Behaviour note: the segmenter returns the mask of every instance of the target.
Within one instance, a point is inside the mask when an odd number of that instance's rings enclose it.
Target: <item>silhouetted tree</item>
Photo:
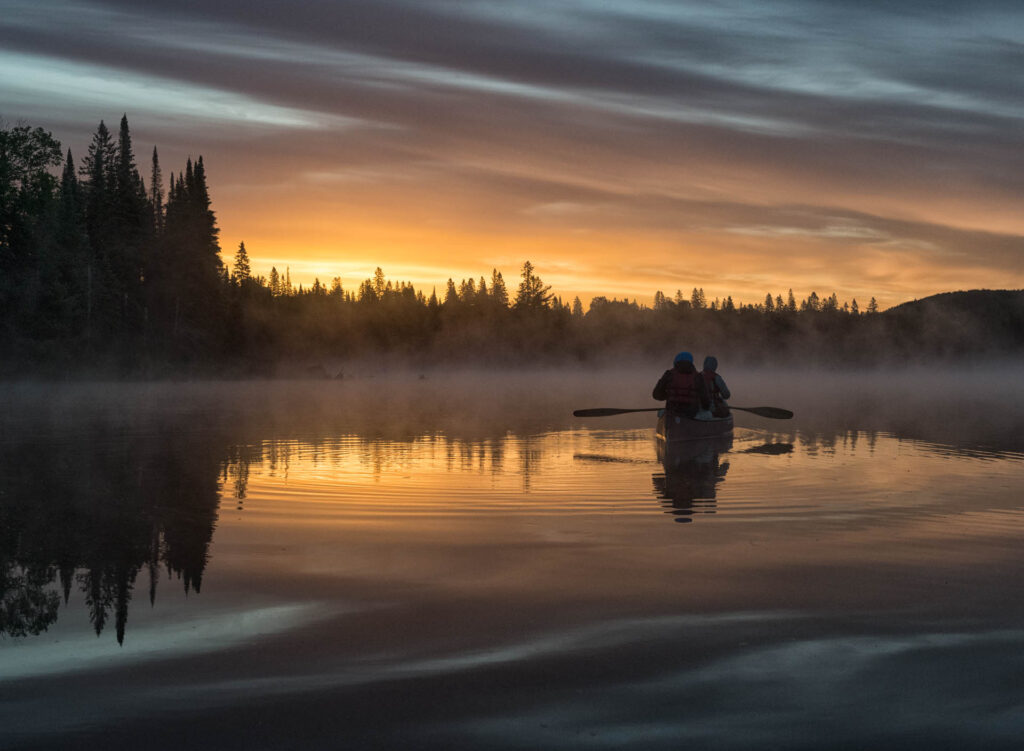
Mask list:
[[[492,269],[491,296],[496,306],[503,308],[508,307],[509,301],[507,290],[502,274],[496,269]]]
[[[544,285],[540,277],[536,275],[532,264],[527,260],[523,265],[521,274],[522,280],[519,286],[514,306],[518,310],[533,310],[546,309],[551,299],[550,286]]]
[[[251,279],[251,270],[249,258],[243,241],[240,243],[234,259],[234,267],[232,271],[232,280],[235,284],[240,285]]]

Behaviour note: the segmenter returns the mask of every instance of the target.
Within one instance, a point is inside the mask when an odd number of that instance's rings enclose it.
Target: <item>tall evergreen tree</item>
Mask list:
[[[491,297],[494,302],[496,307],[507,308],[509,303],[508,292],[502,274],[496,269],[492,269],[491,292]]]
[[[459,300],[457,289],[451,277],[447,281],[444,303],[445,307],[452,307],[458,304]]]
[[[251,279],[251,269],[248,255],[245,247],[244,242],[240,242],[234,261],[234,268],[231,275],[232,280],[235,284],[240,285]]]
[[[178,356],[189,358],[216,351],[225,335],[226,313],[223,281],[225,270],[219,254],[218,230],[207,186],[202,156],[195,164],[188,158],[184,174],[172,179],[167,201],[160,249],[161,319],[164,332],[175,345],[174,350]]]
[[[108,129],[101,119],[80,168],[82,190],[84,197],[86,228],[92,259],[91,298],[93,302],[93,320],[97,333],[109,333],[117,329],[117,321],[121,298],[114,275],[110,249],[113,245],[116,229],[113,211],[116,155],[116,149]]]
[[[159,233],[163,230],[164,214],[164,197],[162,172],[160,167],[158,154],[156,145],[154,146],[152,157],[152,166],[149,196],[154,218],[154,232]]]
[[[518,310],[533,310],[548,309],[551,298],[550,286],[544,284],[540,277],[534,273],[534,267],[528,259],[523,265],[521,274],[522,280],[518,288],[514,308]]]

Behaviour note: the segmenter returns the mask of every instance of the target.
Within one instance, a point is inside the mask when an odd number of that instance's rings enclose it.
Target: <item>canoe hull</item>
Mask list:
[[[710,420],[698,420],[676,415],[671,415],[666,413],[659,417],[657,425],[656,435],[659,442],[672,443],[721,437],[731,435],[733,428],[733,419],[732,415],[722,418],[714,418]]]

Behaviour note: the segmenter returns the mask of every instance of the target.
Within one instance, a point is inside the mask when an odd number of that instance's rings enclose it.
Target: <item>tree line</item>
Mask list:
[[[148,190],[136,161],[127,118],[123,117],[116,137],[101,121],[80,163],[48,131],[23,125],[0,128],[0,344],[12,363],[25,366],[108,366],[124,373],[140,372],[147,361],[187,361],[219,352],[224,336],[227,284],[202,156],[170,177],[166,195],[157,148],[153,149]]]
[[[147,377],[193,374],[255,375],[280,373],[309,362],[373,357],[420,365],[439,363],[601,362],[641,356],[662,357],[683,347],[751,362],[788,358],[843,363],[881,354],[897,357],[944,353],[953,347],[977,348],[978,340],[969,330],[954,343],[937,332],[903,331],[899,319],[880,314],[874,297],[865,306],[812,292],[799,302],[791,290],[754,304],[735,303],[730,296],[708,300],[702,288],[655,294],[651,304],[598,296],[585,307],[578,297],[569,302],[551,292],[529,261],[523,262],[517,283],[508,285],[499,269],[426,293],[407,282],[389,280],[382,269],[349,290],[339,277],[307,287],[293,285],[289,268],[255,276],[244,241],[229,264],[223,264],[202,155],[164,181],[157,149],[153,148],[147,188],[136,159],[126,116],[115,137],[101,121],[80,163],[45,130],[24,125],[0,128],[0,345],[7,356],[0,375],[39,373],[67,377],[96,374]]]

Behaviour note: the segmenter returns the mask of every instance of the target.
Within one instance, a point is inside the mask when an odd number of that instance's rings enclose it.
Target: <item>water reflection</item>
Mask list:
[[[347,512],[370,516],[429,509],[431,513],[459,510],[486,513],[525,508],[533,498],[531,512],[551,512],[585,503],[616,511],[630,508],[632,495],[648,475],[664,510],[678,522],[691,522],[697,515],[717,513],[722,485],[742,456],[782,456],[798,450],[802,457],[873,455],[879,439],[892,442],[886,434],[845,429],[767,433],[742,432],[734,447],[732,437],[682,443],[656,453],[651,447],[651,429],[540,429],[513,431],[475,426],[465,432],[424,428],[424,420],[381,423],[349,417],[351,424],[312,424],[309,412],[301,412],[292,420],[251,411],[241,421],[233,408],[203,406],[201,414],[162,412],[137,421],[130,409],[119,413],[109,408],[83,411],[54,430],[15,430],[0,421],[6,449],[0,455],[0,635],[29,636],[46,632],[75,591],[81,594],[89,624],[97,635],[113,629],[119,644],[125,639],[130,603],[143,591],[153,605],[160,582],[175,578],[186,593],[200,593],[220,512],[246,510],[254,488],[270,479],[288,481],[294,471],[311,491]],[[935,455],[983,456],[950,446],[915,443],[918,450]],[[742,484],[749,508],[768,508]],[[658,460],[661,470],[651,475],[645,465]],[[36,426],[29,410],[21,410],[27,416],[22,426]],[[794,468],[782,482],[792,483],[801,470]],[[581,461],[594,471],[578,472]]]
[[[669,513],[674,515],[676,522],[691,522],[694,514],[715,514],[717,485],[723,482],[729,469],[729,461],[720,461],[720,455],[731,450],[733,443],[732,434],[709,439],[669,443],[658,441],[657,454],[663,469],[663,473],[655,473],[652,477],[655,493],[664,501],[663,505]]]
[[[717,504],[717,488],[725,479],[731,464],[721,459],[721,455],[733,451],[734,436],[728,435],[714,438],[670,443],[657,441],[657,456],[663,471],[652,475],[653,489],[658,498],[663,499],[664,509],[675,517],[674,522],[689,523],[695,514],[715,514]],[[732,452],[738,454],[781,455],[793,453],[793,443],[774,440]]]
[[[199,592],[217,519],[222,451],[190,435],[186,425],[166,425],[164,432],[114,435],[106,440],[94,438],[58,445],[40,439],[8,443],[0,459],[0,634],[19,636],[39,634],[55,622],[61,597],[66,604],[74,587],[83,593],[89,620],[98,636],[113,620],[117,641],[123,643],[130,604],[140,575],[145,578],[150,604],[154,603],[162,570],[177,578],[186,592]],[[94,436],[111,436],[110,426],[96,424]]]
[[[568,410],[486,412],[489,401],[417,412],[406,404],[388,419],[370,398],[327,401],[272,386],[227,395],[207,385],[157,412],[108,404],[66,416],[69,401],[58,402],[51,422],[26,408],[16,426],[0,393],[0,568],[4,634],[38,637],[0,640],[0,747],[290,748],[300,736],[309,747],[425,747],[566,748],[593,736],[592,745],[641,748],[678,747],[681,738],[719,747],[785,746],[809,716],[824,718],[803,747],[825,748],[837,736],[870,746],[882,715],[893,739],[919,739],[920,721],[983,722],[1022,702],[1012,680],[1022,615],[1013,586],[1024,574],[1018,547],[1024,524],[1019,492],[1024,463],[878,430],[748,422],[730,439],[680,446],[658,457],[649,416],[583,425],[571,422]],[[910,696],[914,711],[906,721],[887,712]],[[920,681],[920,676],[942,674],[957,681]],[[962,675],[999,676],[971,685]],[[701,520],[681,529],[665,520]]]

